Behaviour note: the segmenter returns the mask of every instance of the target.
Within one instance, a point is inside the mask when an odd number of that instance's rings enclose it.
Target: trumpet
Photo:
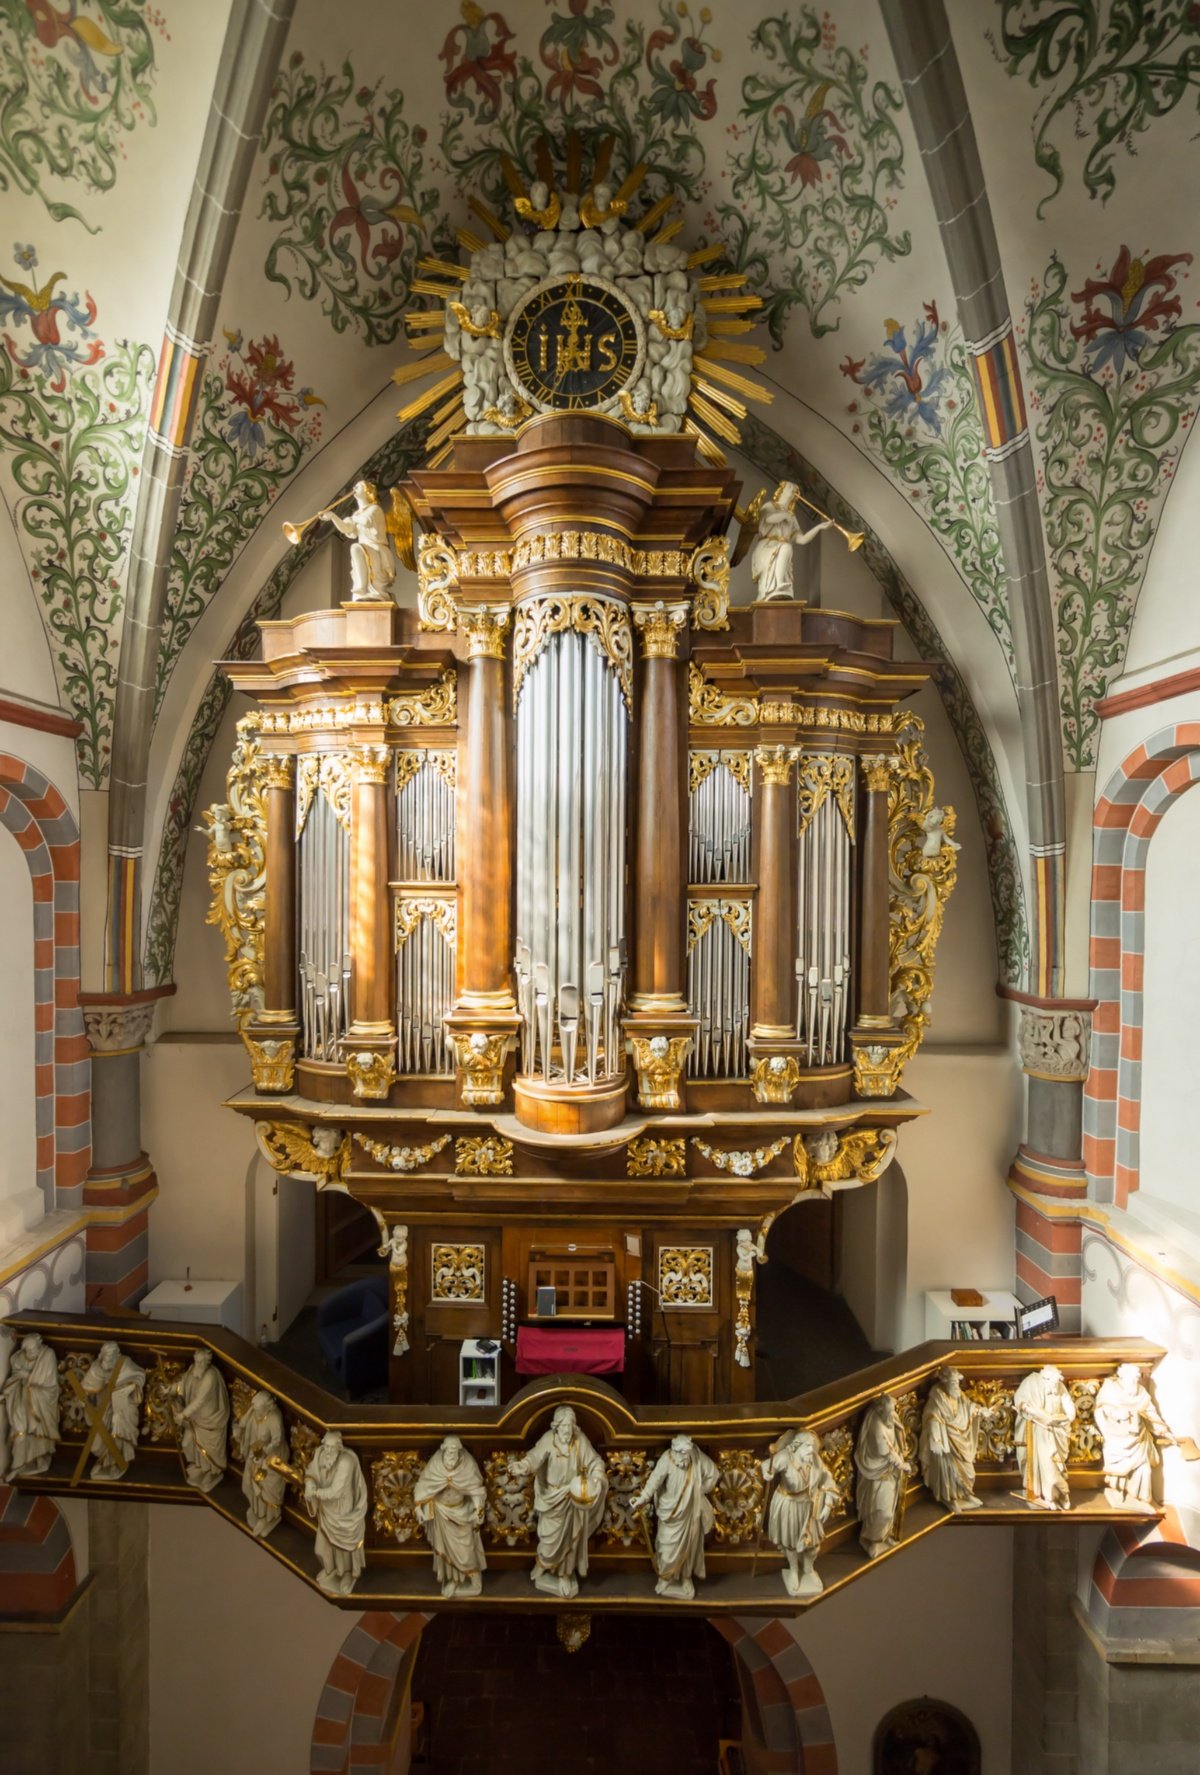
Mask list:
[[[281,528],[286,541],[293,546],[298,545],[307,530],[312,526],[326,517],[328,512],[345,503],[354,497],[354,489],[300,523],[284,522]]]
[[[865,532],[853,532],[836,521],[826,512],[801,493],[797,493],[797,499],[815,514],[829,523],[842,534],[847,543],[849,552],[856,552],[862,547],[865,540]]]

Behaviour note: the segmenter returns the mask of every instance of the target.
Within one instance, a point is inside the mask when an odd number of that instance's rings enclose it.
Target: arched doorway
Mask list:
[[[926,1696],[899,1704],[884,1717],[876,1732],[873,1761],[874,1775],[981,1775],[981,1750],[979,1736],[966,1716],[950,1705]]]

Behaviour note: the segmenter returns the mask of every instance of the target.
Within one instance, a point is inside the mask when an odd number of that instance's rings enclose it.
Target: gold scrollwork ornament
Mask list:
[[[453,632],[456,625],[456,611],[449,589],[458,584],[458,570],[454,549],[438,536],[424,532],[419,540],[417,556],[418,592],[418,625],[421,630],[435,632]]]
[[[341,1185],[350,1157],[350,1137],[342,1127],[319,1124],[310,1127],[299,1123],[260,1121],[255,1124],[255,1135],[260,1150],[274,1170],[280,1173],[314,1180],[320,1188]]]
[[[727,630],[729,626],[729,588],[731,572],[728,539],[724,537],[713,537],[697,546],[688,562],[688,576],[696,586],[699,594],[693,602],[691,612],[693,625],[698,629],[709,631]]]
[[[219,928],[224,939],[228,984],[235,1019],[240,1023],[263,1005],[264,971],[266,849],[265,763],[259,741],[262,717],[254,711],[238,720],[236,741],[227,778],[226,801],[212,806],[202,816],[208,840],[208,871],[212,899],[206,922]],[[290,1090],[289,1084],[260,1088]]]
[[[755,1541],[761,1523],[766,1484],[760,1460],[750,1448],[718,1449],[716,1456],[719,1478],[713,1493],[714,1529],[718,1541],[735,1546]]]
[[[629,1177],[680,1177],[686,1175],[686,1140],[682,1138],[659,1138],[643,1136],[632,1140],[626,1150],[626,1172]]]
[[[455,1141],[455,1173],[461,1175],[496,1176],[511,1176],[513,1172],[513,1142],[505,1137],[495,1135],[460,1138]]]
[[[413,1499],[413,1488],[423,1465],[423,1458],[417,1451],[387,1451],[372,1463],[373,1526],[377,1535],[386,1540],[402,1545],[416,1538],[419,1527]]]
[[[947,903],[956,882],[958,846],[954,840],[955,811],[934,801],[934,782],[924,744],[924,725],[912,711],[903,709],[896,715],[896,751],[889,756],[888,835],[890,905],[889,948],[889,1001],[891,1013],[903,1036],[887,1059],[896,1090],[904,1066],[916,1052],[929,1025],[928,1002],[933,989],[935,956]]]
[[[457,721],[457,674],[453,668],[447,668],[437,682],[420,691],[398,693],[387,700],[384,712],[389,723],[396,726],[454,726]]]

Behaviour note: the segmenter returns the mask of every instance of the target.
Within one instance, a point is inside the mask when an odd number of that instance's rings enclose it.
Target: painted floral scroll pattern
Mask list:
[[[1159,255],[1142,260],[1122,246],[1109,270],[1101,266],[1075,290],[1065,265],[1054,255],[1028,301],[1024,330],[1033,415],[1040,446],[1043,523],[1053,571],[1064,743],[1069,767],[1082,772],[1095,764],[1099,725],[1094,706],[1123,668],[1129,628],[1156,523],[1200,397],[1200,323],[1183,324],[1179,286],[1191,254]]]
[[[152,95],[156,71],[154,28],[166,35],[161,14],[145,0],[92,0],[87,13],[75,2],[60,8],[45,0],[11,0],[0,11],[0,190],[38,196],[53,220],[76,219],[93,233],[98,231],[73,204],[46,196],[46,181],[73,180],[95,194],[106,192],[115,184],[123,137],[156,121]]]
[[[1200,108],[1200,11],[1188,0],[1165,4],[1150,0],[1062,0],[1048,8],[1039,0],[1003,0],[1001,29],[991,42],[1012,76],[1024,73],[1032,86],[1047,89],[1033,123],[1035,160],[1054,185],[1038,206],[1039,217],[1063,188],[1065,177],[1059,141],[1069,134],[1087,145],[1082,175],[1088,195],[1106,202],[1116,189],[1118,153],[1137,154],[1137,138],[1187,99]]]
[[[902,103],[899,90],[870,78],[865,51],[839,47],[832,18],[802,6],[792,13],[763,20],[753,31],[750,44],[766,65],[743,81],[741,118],[731,129],[738,146],[730,159],[730,189],[737,202],[720,206],[721,227],[730,248],[731,261],[764,297],[764,317],[778,346],[793,309],[803,308],[816,338],[837,329],[842,296],[863,288],[878,263],[908,255],[912,236],[892,229],[892,212],[903,184],[903,145],[895,120]]]

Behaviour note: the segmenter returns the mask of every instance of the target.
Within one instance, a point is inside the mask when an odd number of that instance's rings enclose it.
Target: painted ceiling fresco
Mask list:
[[[816,7],[652,0],[506,0],[492,9],[298,0],[271,94],[204,369],[159,634],[152,775],[170,788],[157,881],[169,901],[202,765],[223,705],[211,658],[254,646],[253,616],[272,612],[300,562],[279,540],[277,506],[296,477],[329,460],[322,500],[379,449],[378,400],[403,352],[403,311],[422,295],[418,259],[453,255],[471,195],[506,206],[502,155],[530,166],[540,137],[615,138],[614,169],[646,163],[645,203],[673,193],[689,247],[717,242],[762,299],[763,374],[781,394],[745,458],[765,476],[793,446],[792,412],[820,421],[803,450],[808,469],[869,526],[913,644],[946,662],[942,691],[969,765],[997,877],[1015,876],[995,903],[1002,974],[1016,979],[1023,964],[1020,872],[1014,860],[1014,645],[976,392],[928,186],[877,0]],[[995,218],[1035,447],[1058,654],[1061,733],[1068,772],[1095,766],[1096,702],[1119,674],[1155,534],[1200,404],[1199,206],[1178,196],[1194,185],[1200,93],[1200,6],[1124,0],[959,0],[949,12]],[[81,785],[106,786],[131,534],[160,338],[229,7],[135,0],[0,0],[0,184],[11,237],[0,249],[0,481],[41,611],[63,703],[78,717]],[[146,936],[151,977],[170,972],[170,932],[157,912]],[[420,446],[417,430],[387,447],[399,465]]]

